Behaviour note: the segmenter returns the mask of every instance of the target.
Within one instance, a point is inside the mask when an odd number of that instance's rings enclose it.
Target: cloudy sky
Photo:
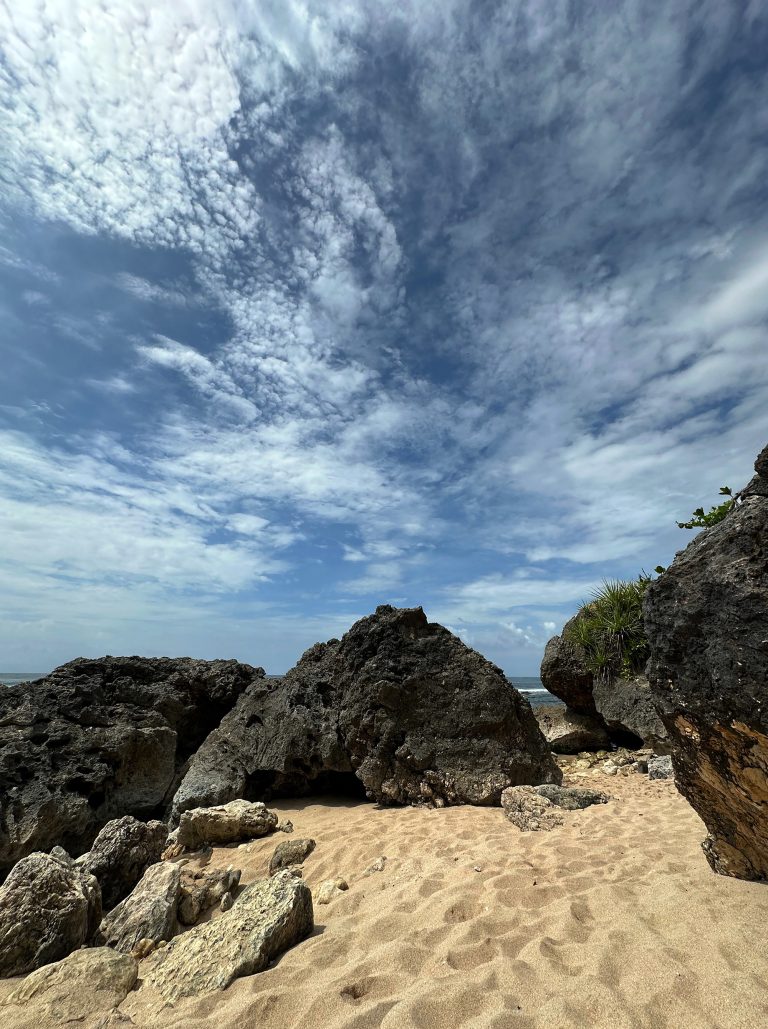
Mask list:
[[[0,0],[0,669],[41,671],[79,654],[132,653],[238,657],[279,673],[314,641],[336,635],[378,604],[419,605],[513,674],[536,674],[544,642],[601,580],[668,563],[691,536],[674,525],[725,483],[740,487],[768,436],[768,107],[765,97],[768,14],[764,0],[619,0],[611,5],[581,0],[174,0]]]

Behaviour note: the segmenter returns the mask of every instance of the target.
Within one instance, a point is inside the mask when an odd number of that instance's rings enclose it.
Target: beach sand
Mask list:
[[[313,889],[329,877],[346,877],[351,889],[328,906],[315,906],[316,934],[284,955],[266,972],[239,980],[224,992],[169,1006],[146,985],[129,995],[119,1008],[140,1027],[188,1027],[398,1029],[494,1029],[572,1026],[609,1027],[754,1027],[768,1025],[768,887],[717,876],[708,867],[699,846],[705,827],[672,785],[634,773],[628,777],[570,777],[568,782],[597,786],[613,796],[608,804],[565,814],[565,825],[551,832],[523,833],[506,820],[500,808],[382,809],[361,802],[324,798],[270,804],[295,824],[295,836],[313,836],[318,848],[305,862],[304,878]],[[274,845],[288,838],[279,833],[247,846],[215,849],[210,867],[241,866],[245,883],[265,876]],[[383,872],[362,873],[383,854],[387,859]]]

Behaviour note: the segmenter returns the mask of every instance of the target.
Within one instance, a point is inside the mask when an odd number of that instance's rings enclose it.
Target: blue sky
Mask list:
[[[666,564],[689,537],[674,521],[714,499],[720,484],[743,485],[768,434],[768,108],[765,98],[768,15],[763,2],[551,2],[306,0],[197,2],[30,0],[0,10],[0,668],[42,670],[81,654],[128,653],[232,656],[282,672],[314,641],[336,635],[380,603],[419,605],[513,674],[536,674],[544,643],[601,580]]]

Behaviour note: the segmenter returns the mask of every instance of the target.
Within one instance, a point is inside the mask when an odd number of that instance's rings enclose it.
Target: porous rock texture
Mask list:
[[[164,848],[168,833],[165,823],[155,820],[145,823],[129,815],[110,821],[100,830],[89,851],[76,860],[79,866],[96,877],[101,887],[103,909],[107,912],[131,892],[149,866],[159,861]]]
[[[538,724],[553,753],[564,754],[573,754],[585,751],[595,751],[604,749],[610,746],[610,737],[600,717],[575,713],[567,708],[562,709],[554,706],[533,708]]]
[[[157,943],[162,940],[170,940],[177,928],[177,913],[181,890],[181,869],[172,862],[158,862],[147,869],[130,894],[125,898],[103,918],[97,936],[98,942],[125,953],[130,953],[141,940],[147,939]]]
[[[647,591],[644,608],[646,630],[650,645],[649,680],[671,742],[676,785],[704,820],[709,834],[702,847],[714,871],[753,880],[768,880],[768,446],[755,461],[755,476],[738,496],[736,505],[722,522],[701,531]]]
[[[605,804],[609,799],[608,795],[596,790],[578,787],[565,787],[554,784],[542,784],[536,787],[519,786],[506,789],[501,796],[501,803],[507,818],[522,831],[550,830],[562,824],[564,820],[558,810],[579,810],[595,804]]]
[[[156,988],[167,1001],[174,1002],[182,997],[204,994],[225,988],[237,978],[261,971],[277,956],[309,935],[314,928],[312,896],[307,885],[285,870],[267,880],[258,881],[246,887],[230,909],[219,918],[199,925],[172,940],[164,949],[151,955],[142,971],[143,978]]]
[[[46,964],[63,958],[89,940],[99,925],[102,911],[99,886],[95,877],[83,871],[69,859],[42,853],[32,853],[17,863],[0,888],[0,977],[23,975]]]
[[[226,804],[211,807],[190,809],[183,812],[178,826],[171,838],[180,846],[189,849],[194,849],[207,845],[222,845],[263,836],[275,831],[278,823],[278,816],[261,802],[251,802],[243,800],[233,800]]]
[[[282,680],[272,687],[255,682],[198,751],[174,800],[174,818],[187,808],[217,803],[237,797],[295,796],[328,789],[355,789],[382,803],[493,804],[507,785],[559,781],[561,776],[528,704],[499,669],[438,624],[428,622],[422,608],[400,609],[381,605],[375,613],[355,623],[342,639],[314,645]]]
[[[181,889],[177,915],[180,923],[187,926],[194,925],[207,910],[220,903],[225,896],[231,896],[238,886],[241,878],[241,870],[232,868],[224,869],[216,869],[209,872],[184,867],[181,871]]]
[[[263,670],[231,661],[127,657],[107,657],[94,660],[81,658],[60,667],[42,680],[4,688],[0,693],[0,880],[18,859],[35,850],[47,850],[58,843],[75,855],[87,849],[98,831],[108,820],[128,813],[144,819],[158,815],[174,792],[186,761],[251,683],[263,679]]]
[[[583,648],[569,639],[569,632],[581,617],[579,612],[564,625],[561,635],[553,637],[547,643],[540,669],[540,677],[544,688],[564,702],[574,713],[595,716],[597,713],[592,694],[593,676],[587,665]]]

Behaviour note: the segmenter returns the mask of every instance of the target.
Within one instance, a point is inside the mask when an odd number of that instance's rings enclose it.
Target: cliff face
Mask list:
[[[711,865],[717,872],[749,879],[768,880],[768,446],[755,461],[756,475],[738,497],[737,506],[718,524],[701,532],[646,592],[645,623],[651,650],[649,674],[654,700],[669,733],[677,786],[703,819],[710,833],[702,846]]]

